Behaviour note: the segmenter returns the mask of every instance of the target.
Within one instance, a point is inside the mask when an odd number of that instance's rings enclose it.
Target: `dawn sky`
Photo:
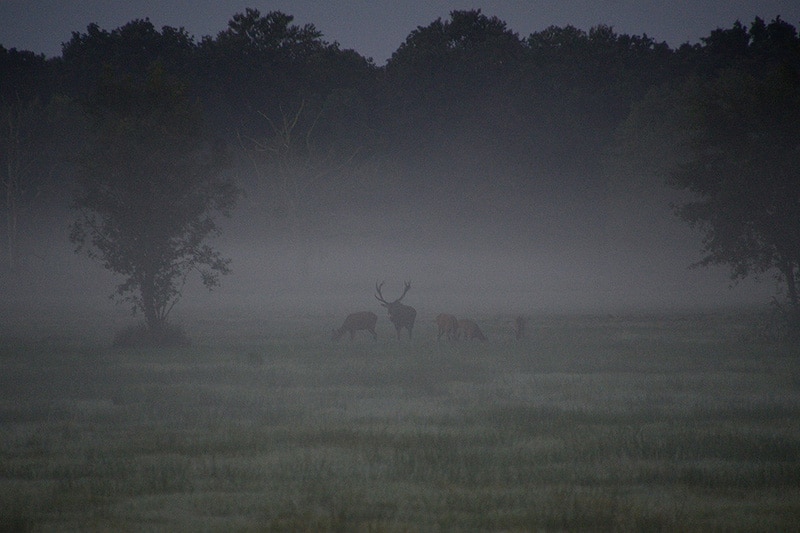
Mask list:
[[[0,0],[0,45],[44,54],[49,57],[60,55],[62,43],[68,41],[74,31],[83,32],[89,23],[96,22],[102,29],[111,30],[138,18],[149,18],[157,28],[164,26],[183,27],[197,39],[207,35],[214,36],[225,28],[232,15],[251,7],[264,13],[276,10],[295,16],[296,24],[313,23],[329,42],[339,42],[343,48],[350,48],[382,65],[417,26],[426,26],[438,18],[448,19],[450,11],[480,8],[485,15],[498,17],[522,37],[554,25],[562,27],[570,24],[584,30],[600,24],[611,25],[617,33],[645,35],[674,47],[686,42],[696,42],[718,27],[729,28],[737,19],[748,25],[757,15],[769,21],[778,16],[797,27],[800,22],[800,2],[787,0],[680,0],[676,1],[580,0],[517,1],[505,0],[462,1],[442,0],[354,0],[333,2],[318,0],[243,1],[239,0]]]

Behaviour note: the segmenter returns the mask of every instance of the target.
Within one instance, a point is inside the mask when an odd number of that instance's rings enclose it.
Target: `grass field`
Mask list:
[[[531,316],[526,340],[514,342],[508,317],[477,317],[489,343],[437,342],[433,322],[421,316],[413,340],[397,341],[384,314],[380,316],[377,342],[360,332],[355,341],[329,342],[330,331],[344,316],[307,316],[261,319],[242,312],[182,320],[193,345],[170,350],[111,349],[115,324],[103,317],[64,318],[56,314],[2,326],[0,343],[0,530],[233,531],[786,531],[800,530],[800,350],[759,340],[756,316],[736,312],[623,316]]]

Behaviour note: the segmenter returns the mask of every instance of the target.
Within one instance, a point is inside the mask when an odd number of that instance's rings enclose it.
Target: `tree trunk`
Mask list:
[[[158,312],[155,293],[155,276],[151,273],[146,273],[143,280],[140,288],[142,301],[143,312],[145,316],[145,320],[148,330],[155,336],[161,335],[163,327],[163,321]]]
[[[14,243],[14,237],[15,225],[13,213],[13,204],[9,185],[6,192],[7,198],[7,218],[6,222],[7,238],[7,259],[9,268],[14,268],[15,264]]]
[[[782,272],[785,278],[787,290],[787,296],[790,304],[786,314],[786,321],[788,338],[791,342],[800,340],[800,302],[798,302],[797,277],[797,270],[794,263],[786,260],[783,265]]]
[[[9,162],[8,169],[8,174],[6,184],[6,202],[7,218],[6,222],[7,238],[7,260],[10,269],[16,267],[17,237],[18,230],[17,228],[18,216],[18,193],[15,178],[11,164]]]
[[[795,270],[791,264],[787,264],[784,270],[784,275],[786,279],[787,289],[787,294],[792,308],[797,309],[798,307],[798,301],[797,282]]]

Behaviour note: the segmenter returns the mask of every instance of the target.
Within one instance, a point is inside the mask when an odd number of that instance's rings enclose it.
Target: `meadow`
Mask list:
[[[762,317],[745,311],[614,315],[531,315],[525,340],[513,340],[510,316],[476,316],[489,342],[438,342],[432,317],[420,316],[414,338],[397,340],[384,312],[379,315],[377,342],[363,332],[332,344],[329,332],[344,316],[253,317],[244,311],[181,318],[193,344],[169,349],[112,348],[116,318],[53,313],[4,322],[0,328],[0,531],[787,531],[800,529],[800,349],[760,337]]]

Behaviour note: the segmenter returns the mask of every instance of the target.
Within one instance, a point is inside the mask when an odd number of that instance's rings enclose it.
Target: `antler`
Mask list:
[[[376,290],[377,294],[375,296],[380,302],[388,304],[382,295],[381,290],[382,287],[385,282],[386,281],[382,281],[379,285],[376,281]]]
[[[377,294],[375,296],[379,301],[385,304],[389,304],[382,295],[381,290],[383,285],[386,281],[382,281],[379,285],[376,281],[376,290]],[[410,281],[406,281],[405,284],[404,290],[401,296],[392,303],[400,302],[405,295],[411,287]]]
[[[405,295],[411,287],[410,281],[406,281],[404,285],[404,290],[402,294],[396,301],[398,301],[399,302]]]

